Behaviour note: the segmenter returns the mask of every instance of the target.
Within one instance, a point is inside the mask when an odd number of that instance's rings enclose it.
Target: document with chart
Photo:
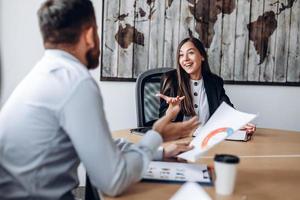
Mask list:
[[[181,153],[178,157],[189,161],[194,162],[200,158],[200,156],[211,148],[225,139],[241,128],[257,116],[254,114],[250,114],[238,111],[227,104],[223,102],[211,117],[207,123],[203,126],[198,128],[195,132],[196,137],[193,139],[191,143],[194,147],[193,149],[187,152]]]
[[[167,182],[197,182],[201,184],[207,185],[211,185],[212,181],[207,165],[201,164],[182,163],[172,162],[166,162],[152,161],[149,166],[146,172],[143,176],[143,181]]]

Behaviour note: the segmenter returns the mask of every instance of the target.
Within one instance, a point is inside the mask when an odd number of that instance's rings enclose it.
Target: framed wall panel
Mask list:
[[[101,81],[134,81],[139,74],[148,69],[166,67],[176,67],[176,49],[179,42],[183,39],[190,36],[197,37],[204,43],[208,53],[211,70],[222,77],[226,83],[241,84],[287,85],[300,86],[300,0],[104,0],[102,28],[102,46]]]

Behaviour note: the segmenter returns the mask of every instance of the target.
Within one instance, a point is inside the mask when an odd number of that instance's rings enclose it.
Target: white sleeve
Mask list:
[[[131,145],[135,145],[134,144],[123,138],[119,138],[115,140],[115,143],[121,151],[127,150],[126,149],[131,147]],[[155,161],[161,160],[163,159],[163,155],[164,149],[161,145],[154,154],[153,156],[153,160],[157,160]]]
[[[131,184],[140,180],[143,173],[147,168],[150,161],[153,157],[159,146],[162,142],[161,136],[156,131],[149,131],[138,144],[120,150],[113,141],[106,119],[103,107],[103,103],[98,86],[92,79],[88,79],[81,82],[76,88],[64,106],[60,115],[60,121],[63,128],[68,134],[81,161],[85,167],[92,183],[95,186],[104,193],[108,195],[114,196],[119,194],[127,188]]]

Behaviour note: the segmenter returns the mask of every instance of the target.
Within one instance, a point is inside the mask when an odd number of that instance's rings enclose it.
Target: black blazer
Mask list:
[[[223,79],[220,77],[212,73],[208,73],[210,74],[204,74],[203,77],[204,86],[207,96],[207,98],[209,106],[210,118],[212,115],[223,101],[227,103],[229,105],[233,107],[233,105],[230,100],[228,96],[226,94],[223,85]],[[161,87],[165,80],[167,79],[171,80],[172,84],[171,82],[172,87],[167,90],[164,94],[168,96],[175,97],[177,96],[178,86],[177,74],[175,69],[173,70],[168,72],[163,75],[161,83]],[[159,114],[160,117],[164,115],[168,107],[168,105],[165,100],[161,99],[160,101],[160,105]],[[184,116],[184,114],[180,111],[177,116],[178,117],[174,120],[177,121],[182,121]]]

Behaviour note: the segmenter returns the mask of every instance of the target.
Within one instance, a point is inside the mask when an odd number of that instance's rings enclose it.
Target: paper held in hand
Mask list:
[[[254,114],[250,114],[238,111],[233,108],[224,102],[218,107],[218,108],[205,125],[196,129],[195,133],[196,137],[192,140],[191,144],[195,147],[191,150],[178,155],[178,157],[189,161],[194,162],[204,153],[214,146],[222,141],[239,129],[255,118],[257,116]]]

